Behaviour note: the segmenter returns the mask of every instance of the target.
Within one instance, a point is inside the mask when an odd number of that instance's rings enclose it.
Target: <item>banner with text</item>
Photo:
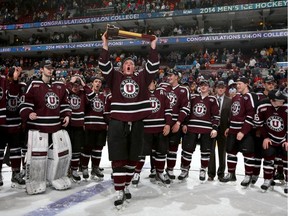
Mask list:
[[[110,16],[104,16],[83,18],[64,20],[57,20],[41,22],[30,23],[18,24],[4,25],[0,25],[0,30],[11,30],[22,29],[37,28],[41,28],[55,26],[71,25],[84,24],[90,24],[102,22],[110,22],[130,20],[146,19],[177,16],[195,15],[216,13],[231,12],[235,12],[249,10],[257,10],[261,9],[272,8],[287,7],[287,1],[283,1],[279,1],[267,2],[247,4],[237,5],[219,6],[204,8],[199,8],[187,10],[181,10],[169,11],[146,13],[134,14],[130,14]]]
[[[165,37],[157,39],[160,46],[161,44],[166,45],[185,43],[187,44],[191,43],[204,42],[210,42],[233,41],[242,41],[263,39],[276,38],[287,38],[288,34],[286,29],[281,30],[261,31],[254,32],[217,34],[194,35],[173,37]],[[0,47],[0,53],[15,52],[21,52],[50,51],[57,50],[74,49],[97,48],[102,48],[102,41],[96,41],[94,42],[83,42],[71,43],[39,45],[30,45],[10,47]],[[122,40],[112,40],[108,43],[110,47],[133,46],[143,46],[148,45],[151,43],[143,40],[129,39]]]

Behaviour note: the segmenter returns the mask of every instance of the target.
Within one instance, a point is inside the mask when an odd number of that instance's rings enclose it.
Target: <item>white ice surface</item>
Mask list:
[[[239,185],[243,178],[244,168],[242,155],[238,153],[237,179],[237,183],[233,185],[229,183],[225,184],[221,183],[216,179],[212,182],[199,183],[200,152],[198,146],[193,156],[189,177],[186,182],[174,181],[169,189],[150,182],[148,176],[150,172],[149,158],[147,158],[141,176],[140,182],[137,188],[131,186],[132,199],[122,210],[116,210],[113,204],[115,193],[110,176],[111,172],[110,163],[108,160],[107,147],[104,147],[102,160],[100,166],[104,168],[104,181],[98,182],[90,180],[86,182],[83,181],[79,184],[73,183],[72,188],[65,191],[57,191],[47,187],[46,193],[35,195],[27,195],[25,190],[11,188],[11,168],[4,165],[2,171],[4,182],[4,186],[0,188],[0,216],[16,216],[25,215],[38,216],[42,215],[77,216],[95,215],[100,216],[111,216],[115,215],[136,216],[227,216],[287,216],[287,196],[283,191],[283,185],[278,185],[264,193],[261,191],[260,186],[263,182],[262,173],[260,178],[254,187],[243,188]],[[176,176],[180,174],[180,145],[175,172]]]

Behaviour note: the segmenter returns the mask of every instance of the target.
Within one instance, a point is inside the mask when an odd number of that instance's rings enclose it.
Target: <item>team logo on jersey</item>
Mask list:
[[[48,92],[45,96],[45,98],[46,106],[51,109],[56,109],[59,105],[59,97],[53,92]]]
[[[100,98],[96,98],[91,102],[91,106],[93,110],[93,111],[98,112],[102,112],[104,107],[104,105],[102,101],[103,100],[98,99]]]
[[[4,93],[3,88],[0,87],[0,101],[3,97]]]
[[[126,98],[135,98],[139,93],[139,86],[134,80],[130,79],[126,79],[122,81],[120,85],[120,91],[122,95]]]
[[[205,105],[206,104],[200,103],[198,103],[194,105],[193,110],[193,114],[198,117],[201,117],[205,115],[207,111],[207,109]]]
[[[159,111],[161,106],[160,101],[159,102],[158,98],[154,97],[150,97],[150,101],[152,109],[152,113],[155,113]]]
[[[14,98],[10,98],[7,102],[7,110],[13,112],[17,110],[18,106],[18,101],[17,97],[12,97]]]
[[[77,95],[72,94],[70,98],[70,105],[73,110],[76,110],[80,108],[81,102],[81,98]]]
[[[231,107],[231,111],[233,116],[237,116],[240,112],[240,106],[241,108],[240,103],[239,101],[235,101],[235,103],[234,101]]]
[[[279,132],[284,130],[284,122],[282,118],[278,116],[271,116],[267,119],[266,123],[269,128],[274,131]]]
[[[173,92],[168,92],[167,96],[170,101],[171,107],[175,106],[177,103],[177,95]]]

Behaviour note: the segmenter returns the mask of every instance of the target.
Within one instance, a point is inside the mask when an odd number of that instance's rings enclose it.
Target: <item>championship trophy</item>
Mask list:
[[[149,41],[153,41],[155,38],[155,36],[151,35],[138,33],[127,31],[121,30],[117,27],[113,26],[115,25],[109,25],[108,23],[107,28],[107,37],[117,37],[132,38],[145,40]]]

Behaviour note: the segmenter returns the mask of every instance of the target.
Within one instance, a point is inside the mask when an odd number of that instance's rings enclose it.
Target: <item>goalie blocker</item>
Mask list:
[[[68,133],[64,130],[60,130],[52,134],[52,143],[48,149],[49,138],[47,133],[42,133],[36,130],[29,130],[28,137],[28,148],[27,152],[26,173],[27,171],[26,189],[28,194],[36,194],[45,192],[46,188],[46,180],[48,181],[49,185],[51,185],[57,190],[63,190],[67,189],[71,187],[71,182],[67,175],[68,170],[72,154],[71,148],[71,144],[70,139]]]

